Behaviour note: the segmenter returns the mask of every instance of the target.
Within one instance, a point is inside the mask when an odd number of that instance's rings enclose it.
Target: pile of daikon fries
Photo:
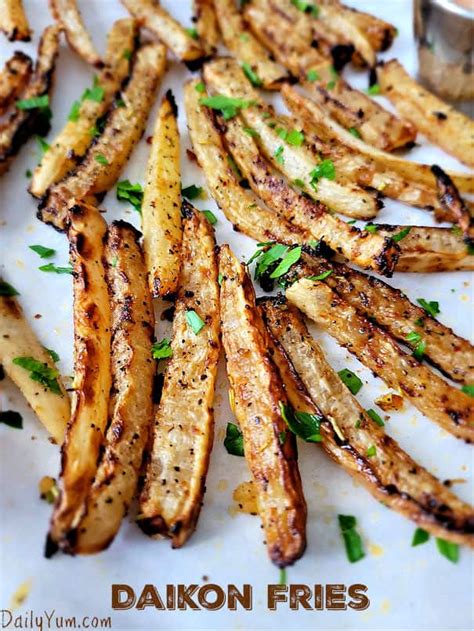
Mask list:
[[[238,428],[234,428],[251,473],[269,555],[280,568],[295,562],[305,551],[306,506],[297,462],[296,437],[316,443],[377,499],[444,541],[474,546],[474,510],[408,455],[385,431],[383,419],[364,410],[355,397],[358,389],[334,371],[306,327],[304,315],[336,339],[387,385],[446,431],[468,442],[474,441],[473,346],[437,320],[438,303],[413,304],[402,292],[344,262],[390,277],[395,272],[426,272],[474,269],[472,207],[460,194],[474,192],[473,176],[409,161],[390,152],[415,142],[417,131],[473,167],[473,123],[418,86],[396,61],[377,65],[376,53],[389,47],[396,34],[393,25],[330,0],[317,3],[286,0],[250,0],[240,13],[232,0],[195,0],[196,29],[186,30],[153,0],[121,0],[132,15],[113,24],[104,59],[99,57],[73,0],[51,0],[57,24],[44,31],[37,64],[16,52],[0,76],[0,111],[14,110],[0,131],[0,172],[7,170],[14,155],[45,117],[61,30],[72,48],[99,71],[93,85],[74,103],[66,125],[50,145],[33,174],[29,190],[39,201],[38,218],[67,234],[74,282],[74,375],[72,407],[53,360],[25,320],[11,284],[0,282],[0,362],[62,449],[59,491],[48,535],[46,553],[89,554],[105,549],[114,539],[134,497],[138,494],[138,525],[149,536],[167,536],[180,548],[194,532],[202,506],[214,435],[213,399],[222,342]],[[210,193],[234,228],[258,241],[258,250],[245,266],[226,244],[217,247],[210,219],[182,199],[179,131],[174,96],[168,91],[161,102],[153,134],[143,191],[130,189],[141,212],[142,234],[125,221],[105,222],[98,205],[115,183],[144,130],[160,82],[165,75],[167,49],[193,68],[202,63],[202,76],[186,82],[184,104],[194,157],[204,172]],[[429,210],[454,228],[373,224],[384,197]],[[154,299],[174,300],[173,339],[154,342]],[[0,26],[13,40],[28,37],[29,28],[19,0],[10,0]],[[373,69],[374,83],[368,94],[352,89],[340,74],[348,62]],[[270,290],[277,282],[286,293],[257,300],[248,267],[254,261],[261,286]],[[279,90],[291,115],[276,114],[258,88]],[[166,360],[161,397],[155,410],[153,404],[156,358]],[[406,120],[395,117],[369,95],[386,94]],[[214,56],[221,38],[233,57]],[[138,28],[146,28],[155,41],[139,43]],[[428,366],[433,364],[451,383]]]

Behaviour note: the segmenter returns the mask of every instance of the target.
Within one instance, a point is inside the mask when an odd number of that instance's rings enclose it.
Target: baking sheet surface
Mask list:
[[[112,616],[113,629],[437,629],[471,629],[471,602],[473,590],[472,554],[462,548],[460,562],[454,566],[437,552],[434,541],[416,548],[410,547],[415,525],[376,502],[316,447],[299,442],[300,464],[309,513],[307,554],[286,572],[288,583],[367,584],[371,606],[365,611],[289,611],[287,604],[269,612],[266,600],[267,585],[279,581],[279,570],[268,561],[259,519],[234,511],[232,491],[250,476],[244,460],[227,454],[222,444],[226,425],[232,418],[227,399],[227,382],[221,361],[216,403],[216,436],[207,483],[207,492],[197,531],[185,548],[172,551],[167,541],[154,542],[143,535],[130,517],[125,519],[118,537],[109,550],[95,557],[73,558],[58,555],[47,561],[42,554],[51,507],[39,499],[38,482],[44,475],[58,476],[59,452],[9,380],[1,382],[0,407],[20,411],[24,420],[23,432],[0,425],[0,485],[0,608],[7,609],[16,590],[26,582],[28,597],[17,613],[52,611],[65,616]],[[22,307],[44,345],[59,352],[61,374],[72,374],[71,277],[45,274],[37,269],[43,262],[27,246],[37,243],[56,249],[55,264],[68,263],[66,238],[35,219],[35,204],[27,192],[26,170],[33,169],[39,159],[36,144],[32,139],[13,163],[10,172],[0,180],[0,273],[19,290]],[[158,586],[208,582],[220,584],[253,584],[253,611],[159,611],[152,608],[112,612],[110,603],[111,584],[130,584],[138,592],[147,582]],[[463,499],[472,502],[472,449],[444,432],[406,403],[403,412],[391,413],[386,429],[411,455],[441,479],[462,478],[469,482],[453,488]],[[465,337],[472,338],[472,285],[469,273],[398,274],[389,282],[405,291],[410,297],[440,301],[440,320]],[[92,71],[63,43],[51,106],[54,114],[49,141],[62,126],[73,102],[92,81]],[[410,0],[348,0],[347,4],[369,11],[394,23],[400,31],[393,48],[381,58],[398,57],[412,74],[416,69]],[[365,383],[357,398],[368,409],[388,388],[328,337],[313,329],[334,368],[350,367]],[[118,0],[80,0],[83,17],[100,51],[104,49],[105,35],[113,21],[126,13]],[[52,20],[43,0],[25,0],[24,4],[35,32],[32,44],[12,44],[0,37],[1,64],[18,48],[34,56],[40,32]],[[354,566],[347,561],[337,525],[337,513],[356,515],[368,555]],[[199,209],[211,209],[217,216],[216,234],[218,243],[229,243],[243,261],[256,249],[252,240],[236,233],[210,198],[196,202]],[[429,213],[388,201],[376,221],[406,224],[434,225]],[[149,146],[145,143],[154,123],[155,106],[144,138],[138,144],[121,178],[143,183]],[[183,186],[205,183],[201,172],[186,158],[185,149],[191,146],[181,105]],[[173,60],[159,91],[159,98],[171,87],[180,106],[183,82],[191,73]],[[116,201],[114,188],[104,200],[108,221],[121,217],[139,227],[139,217],[130,206]],[[424,142],[409,154],[415,159],[460,169],[455,160]],[[162,4],[187,26],[191,26],[191,3],[187,0],[163,0]],[[367,74],[347,70],[345,74],[356,87],[367,87]],[[168,325],[160,321],[157,331],[159,338],[166,334]]]

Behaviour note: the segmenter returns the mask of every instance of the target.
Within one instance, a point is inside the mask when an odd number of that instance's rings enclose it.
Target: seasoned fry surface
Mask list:
[[[282,567],[292,564],[303,554],[306,543],[305,538],[306,508],[296,458],[294,436],[287,432],[283,445],[280,440],[281,432],[286,432],[286,424],[281,414],[280,405],[286,403],[286,397],[275,367],[268,353],[263,324],[261,317],[255,305],[255,294],[250,280],[244,268],[237,260],[228,246],[221,246],[219,256],[219,271],[222,276],[221,293],[221,315],[223,344],[226,356],[227,372],[235,400],[235,414],[243,434],[245,455],[257,490],[257,501],[263,525],[269,555],[273,562]]]
[[[31,32],[23,4],[23,0],[0,0],[0,30],[4,32],[7,37],[10,41],[30,41],[31,37]]]
[[[162,102],[156,121],[147,169],[147,176],[142,205],[142,228],[144,236],[144,250],[150,290],[155,297],[173,294],[177,291],[181,261],[181,240],[182,236],[181,213],[180,140],[177,119],[177,108],[172,94],[169,90]]]
[[[74,276],[74,385],[72,413],[61,455],[61,492],[53,513],[47,549],[50,554],[57,546],[67,551],[74,545],[75,530],[84,512],[84,502],[90,490],[97,468],[97,462],[107,425],[109,399],[111,384],[110,355],[111,328],[109,299],[104,266],[104,238],[106,234],[106,223],[96,208],[83,204],[72,207],[69,212],[70,225],[68,233]]]
[[[100,70],[97,76],[97,85],[103,92],[100,99],[82,98],[79,107],[77,114],[72,120],[68,120],[63,128],[50,144],[50,148],[44,155],[41,161],[34,171],[29,191],[34,196],[40,198],[44,195],[49,187],[59,181],[75,168],[77,164],[82,158],[93,141],[90,130],[95,128],[98,120],[106,114],[114,99],[130,71],[130,57],[134,50],[137,33],[137,24],[131,17],[116,21],[113,25],[108,36],[104,67]]]
[[[0,115],[4,113],[9,105],[11,105],[24,89],[30,78],[33,64],[31,58],[20,51],[16,51],[11,58],[7,60],[0,74]]]
[[[301,313],[294,307],[283,302],[269,299],[261,303],[265,319],[273,339],[274,359],[280,371],[291,403],[295,409],[312,413],[322,413],[328,420],[333,419],[344,434],[344,441],[337,440],[330,424],[326,422],[321,422],[322,446],[331,458],[353,476],[378,500],[410,519],[432,534],[454,542],[474,546],[473,527],[474,512],[472,507],[461,501],[438,480],[416,462],[370,418],[328,363],[319,345],[310,335],[303,321]],[[366,456],[370,446],[375,447],[375,454],[371,457]]]
[[[344,347],[357,356],[360,361],[381,378],[391,387],[401,391],[420,411],[456,437],[472,442],[474,438],[474,410],[469,395],[451,386],[412,356],[405,353],[398,347],[391,337],[360,315],[325,284],[305,279],[301,279],[287,289],[287,295],[290,301],[331,334]]]
[[[161,401],[154,421],[151,452],[146,463],[144,487],[140,499],[139,526],[149,535],[161,534],[171,538],[173,547],[181,547],[193,533],[198,519],[205,490],[205,483],[213,441],[214,427],[213,402],[220,348],[219,303],[219,289],[217,279],[217,265],[213,230],[204,216],[185,204],[184,213],[182,264],[179,290],[173,323],[172,356],[167,365]],[[199,327],[190,325],[190,313],[195,313],[200,320]]]
[[[105,252],[107,280],[111,303],[111,348],[112,388],[110,421],[94,481],[86,499],[84,515],[78,526],[73,548],[74,553],[88,554],[100,551],[109,546],[118,531],[123,517],[126,513],[133,497],[152,420],[152,393],[155,363],[152,357],[152,344],[154,328],[153,306],[147,283],[145,263],[138,241],[140,234],[124,222],[113,222],[108,231]]]
[[[50,7],[54,17],[64,28],[68,42],[72,49],[89,64],[99,67],[102,65],[102,61],[83,22],[81,14],[78,7],[77,0],[49,0]]]
[[[6,120],[0,124],[0,175],[7,171],[11,161],[32,134],[46,135],[50,128],[50,120],[40,108],[25,110],[15,109]],[[61,27],[54,25],[46,28],[43,33],[38,46],[38,55],[33,74],[26,88],[21,96],[25,99],[29,99],[49,95],[52,85],[56,61],[59,51],[59,42]]]
[[[259,241],[279,241],[287,244],[307,242],[311,238],[309,232],[302,230],[283,219],[276,221],[273,213],[260,206],[248,192],[241,187],[231,166],[220,135],[214,124],[213,117],[209,109],[199,104],[201,94],[196,91],[197,80],[188,83],[185,87],[185,105],[190,136],[197,159],[204,172],[210,190],[214,198],[236,230],[241,232]]]
[[[191,36],[180,23],[170,16],[168,12],[164,9],[154,0],[121,0],[123,4],[134,17],[139,21],[140,25],[148,29],[173,52],[176,57],[181,61],[190,63],[198,61],[204,55],[204,51],[200,44],[196,41]]]
[[[57,230],[64,230],[67,214],[67,206],[74,200],[96,196],[106,192],[115,182],[129,157],[135,145],[142,135],[158,84],[164,74],[166,61],[165,48],[160,44],[144,45],[138,50],[130,80],[121,95],[124,105],[116,105],[107,119],[104,131],[89,148],[82,162],[74,172],[50,188],[46,197],[40,206],[38,217],[46,223],[51,223]]]
[[[18,302],[14,297],[0,296],[0,364],[6,373],[19,388],[32,408],[58,445],[61,445],[70,415],[70,404],[68,395],[49,353],[39,341],[28,323]],[[32,358],[45,366],[52,372],[56,373],[53,384],[48,386],[33,378],[29,371],[23,367],[14,363],[15,358]]]

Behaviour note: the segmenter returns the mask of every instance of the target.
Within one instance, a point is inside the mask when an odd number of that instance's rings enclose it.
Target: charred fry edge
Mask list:
[[[214,429],[213,400],[220,350],[219,292],[214,232],[204,216],[185,201],[183,207],[183,262],[180,279],[180,286],[173,324],[172,357],[167,365],[161,399],[155,418],[152,444],[146,464],[146,477],[140,500],[140,517],[137,524],[149,536],[160,534],[171,538],[173,548],[182,547],[196,529],[205,491],[205,484],[213,442]],[[190,329],[186,316],[190,310],[196,310],[204,322],[203,330],[197,333]],[[179,454],[183,451],[181,432],[193,442],[184,462]],[[181,469],[188,470],[188,464],[193,472],[181,482],[179,498],[173,495],[173,485],[180,485]],[[174,481],[164,487],[163,480],[172,475]],[[171,424],[174,430],[167,433],[167,429]],[[179,411],[181,405],[186,405],[186,410]],[[196,380],[201,383],[198,387],[192,382]],[[188,387],[190,392],[183,392]]]
[[[147,284],[145,263],[139,243],[141,235],[128,222],[116,221],[109,226],[105,248],[106,274],[112,312],[111,339],[112,392],[110,411],[110,423],[101,450],[101,455],[93,484],[86,498],[84,515],[76,528],[76,535],[71,552],[82,554],[96,553],[106,548],[111,544],[119,530],[122,519],[126,513],[133,497],[152,420],[152,393],[155,363],[152,357],[152,345],[154,330],[153,305]]]
[[[4,32],[9,41],[18,41],[29,42],[31,39],[31,31],[26,14],[24,9],[22,0],[4,0],[2,7],[4,11],[3,15],[0,15],[0,31]]]
[[[223,279],[221,285],[221,315],[223,344],[226,355],[226,365],[231,387],[235,396],[235,412],[243,433],[245,456],[251,472],[257,492],[259,510],[265,534],[269,556],[281,568],[293,563],[302,556],[306,546],[305,528],[306,522],[306,509],[296,457],[295,438],[291,433],[285,434],[284,444],[280,439],[281,432],[287,429],[280,409],[286,398],[278,372],[268,352],[264,324],[255,303],[255,293],[250,279],[243,265],[238,262],[228,246],[224,245],[219,249],[219,270]],[[244,369],[241,365],[242,357],[253,358],[254,362]],[[250,402],[257,408],[253,414],[249,408]],[[259,422],[254,422],[257,410]],[[264,450],[261,441],[266,441]],[[246,342],[241,338],[248,335]],[[239,327],[234,326],[239,321]],[[262,416],[268,413],[270,417]]]
[[[308,380],[308,375],[296,371],[292,358],[300,356],[300,361],[305,360],[300,349],[304,348],[306,357],[313,361],[319,361],[319,371],[328,372],[334,383],[339,385],[339,378],[326,361],[321,365],[322,351],[311,357],[311,349],[318,348],[317,342],[310,336],[301,314],[295,307],[288,305],[283,297],[265,299],[259,302],[271,338],[273,358],[279,370],[290,402],[294,409],[324,416],[314,399],[322,406],[325,396],[335,397],[345,405],[350,401],[355,414],[360,420],[360,426],[356,431],[358,437],[354,440],[352,427],[344,432],[347,439],[341,442],[328,422],[321,422],[322,447],[332,459],[356,479],[377,499],[433,534],[454,542],[473,547],[474,515],[472,508],[455,497],[442,483],[414,461],[395,441],[376,425],[350,393],[342,390],[343,398],[335,391],[326,392],[312,399],[304,382]],[[376,445],[376,453],[383,459],[379,467],[388,479],[384,481],[364,451],[357,444],[363,434],[371,444]],[[412,476],[419,476],[416,481],[420,487],[419,498],[410,493],[410,485],[406,486],[403,479],[404,468]],[[317,394],[319,385],[316,379],[307,385]],[[351,414],[347,414],[338,419],[345,431],[345,421]],[[292,334],[297,339],[297,343],[291,344]],[[430,489],[429,493],[423,490],[423,483]]]
[[[75,375],[71,421],[68,426],[61,452],[61,467],[60,476],[62,488],[52,516],[51,525],[46,545],[46,556],[51,556],[58,547],[67,552],[74,549],[75,530],[84,513],[84,502],[90,490],[97,468],[97,464],[108,421],[108,408],[111,384],[110,355],[110,306],[103,257],[107,225],[95,207],[83,204],[73,206],[69,211],[69,227],[68,234],[73,272],[74,312],[74,369]]]
[[[0,175],[7,171],[13,158],[18,154],[21,148],[34,133],[43,136],[47,134],[50,128],[50,120],[39,108],[26,110],[15,110],[5,124],[0,135]],[[22,96],[26,98],[30,98],[49,95],[52,89],[56,58],[59,52],[59,38],[61,30],[58,26],[49,26],[44,31],[38,46],[38,55],[33,74]]]
[[[326,284],[306,279],[300,279],[285,291],[288,299],[325,330],[364,364],[391,387],[400,389],[417,409],[452,435],[469,442],[474,441],[474,412],[469,395],[449,385],[414,357],[401,350],[388,334],[359,313]],[[358,342],[348,341],[349,327],[353,333]],[[404,380],[400,377],[403,372]]]

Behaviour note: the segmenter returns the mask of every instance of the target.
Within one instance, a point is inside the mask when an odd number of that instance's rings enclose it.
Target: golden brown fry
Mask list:
[[[412,303],[404,293],[379,279],[365,274],[342,264],[330,262],[322,258],[304,256],[290,271],[294,278],[314,276],[330,272],[323,281],[334,290],[348,303],[364,315],[369,317],[396,339],[413,348],[417,345],[406,340],[411,331],[421,335],[425,344],[424,356],[453,380],[466,384],[474,383],[474,348],[468,341],[454,334],[452,330],[432,317],[422,308]]]
[[[323,416],[328,420],[335,420],[344,435],[344,442],[338,441],[329,422],[321,422],[322,446],[329,456],[359,482],[378,500],[413,521],[433,535],[458,543],[473,546],[472,524],[474,515],[472,507],[459,500],[437,479],[417,463],[390,437],[368,415],[328,363],[320,347],[308,332],[300,312],[283,301],[267,299],[262,304],[263,313],[273,341],[272,357],[279,370],[290,402],[294,409]],[[369,457],[366,453],[371,446],[375,448],[374,456]]]
[[[203,499],[214,430],[213,403],[215,383],[220,350],[219,323],[219,291],[213,229],[203,215],[185,203],[183,225],[183,258],[178,296],[173,324],[172,355],[166,368],[164,385],[153,429],[152,448],[146,467],[146,478],[140,500],[139,526],[149,535],[164,535],[171,538],[173,548],[181,547],[195,530]],[[195,322],[191,324],[190,314],[194,314]]]
[[[212,112],[207,108],[199,104],[201,97],[207,96],[196,91],[198,81],[194,80],[185,85],[184,96],[187,120],[190,136],[197,159],[204,172],[211,194],[235,229],[259,241],[277,241],[288,244],[297,243],[307,243],[311,238],[310,233],[282,219],[276,220],[275,214],[257,203],[255,198],[241,187],[229,161],[229,156],[226,151],[219,133],[214,124]]]
[[[201,43],[205,47],[208,54],[212,54],[216,51],[217,47],[220,42],[220,32],[216,14],[215,12],[213,0],[193,0],[193,10],[196,22],[196,27]]]
[[[180,61],[191,63],[196,62],[204,56],[204,51],[199,42],[195,41],[182,25],[169,15],[167,11],[160,6],[156,0],[121,0],[123,4],[128,10],[139,22],[141,26],[149,30],[161,41],[166,45]]]
[[[76,171],[51,187],[39,208],[38,217],[46,223],[50,223],[58,230],[65,230],[67,215],[67,207],[74,200],[94,197],[106,192],[111,188],[118,178],[135,145],[142,136],[158,85],[165,71],[166,55],[164,46],[160,44],[146,44],[137,51],[130,80],[121,95],[124,104],[116,105],[108,117],[103,132],[90,147]]]
[[[156,121],[147,169],[146,183],[143,197],[141,218],[144,243],[143,243],[150,290],[154,297],[170,295],[177,291],[181,261],[181,243],[182,237],[181,212],[180,140],[177,119],[177,110],[172,92],[168,91],[162,102]]]
[[[421,273],[445,271],[468,270],[474,270],[474,256],[469,253],[469,249],[463,238],[454,233],[451,228],[425,227],[413,226],[407,235],[398,242],[400,249],[400,255],[396,267],[397,272],[417,272]],[[382,236],[390,238],[398,234],[402,234],[410,227],[397,225],[376,224],[378,233]]]
[[[70,46],[83,60],[92,65],[98,67],[102,67],[103,63],[84,24],[80,11],[77,4],[77,0],[49,0],[50,9],[54,17],[61,25],[64,29],[67,40]]]
[[[33,66],[31,58],[20,51],[15,51],[11,58],[7,60],[0,74],[0,115],[4,114],[6,110],[19,96],[29,81]]]
[[[474,410],[469,395],[451,386],[415,358],[401,350],[389,335],[366,319],[325,284],[307,279],[300,279],[286,290],[288,299],[321,326],[343,346],[356,356],[361,362],[386,382],[389,387],[399,390],[423,413],[453,435],[469,442],[474,441]],[[424,339],[420,336],[419,343]]]
[[[115,538],[135,492],[145,446],[151,425],[153,412],[152,393],[155,363],[152,357],[152,344],[154,329],[153,305],[147,285],[145,262],[138,242],[141,235],[125,222],[113,222],[109,228],[105,250],[107,280],[112,310],[111,330],[112,334],[111,361],[112,367],[112,391],[110,421],[102,448],[103,450],[93,482],[85,500],[83,516],[76,529],[76,535],[70,548],[73,553],[86,554],[95,553],[108,547]]]
[[[287,77],[286,71],[272,60],[269,52],[254,36],[249,30],[241,14],[236,7],[234,0],[214,0],[214,6],[219,25],[225,45],[243,66],[247,65],[256,76],[256,81],[260,82],[267,89],[278,89],[281,84]]]
[[[323,107],[312,100],[298,93],[296,89],[288,85],[284,85],[281,91],[286,105],[296,116],[301,116],[322,141],[342,145],[367,158],[374,161],[377,170],[381,173],[388,171],[396,174],[409,185],[420,189],[420,195],[424,196],[426,203],[430,202],[434,209],[439,209],[439,204],[436,193],[436,183],[430,165],[416,163],[380,150],[366,143],[358,137],[356,130],[348,131],[340,125],[325,111]],[[474,177],[466,173],[447,171],[449,176],[457,187],[459,191],[467,193],[474,193]]]
[[[395,26],[375,16],[344,5],[339,2],[333,2],[341,16],[347,21],[351,23],[364,33],[375,52],[384,52],[390,48],[397,34],[397,30]]]
[[[0,0],[0,31],[4,32],[7,37],[10,41],[31,41],[31,31],[24,9],[22,0]]]
[[[414,126],[432,142],[471,167],[474,167],[474,122],[468,117],[464,115],[428,91],[411,78],[404,68],[397,60],[393,59],[387,63],[377,65],[377,79],[383,95],[390,100],[402,116],[406,117]]]
[[[115,21],[109,33],[104,67],[99,72],[97,78],[97,86],[103,89],[102,99],[98,100],[82,98],[77,114],[72,120],[68,120],[63,128],[51,143],[50,147],[34,171],[29,190],[32,195],[39,198],[43,196],[49,187],[59,181],[69,173],[83,157],[93,140],[92,132],[99,118],[106,114],[130,71],[131,64],[129,52],[133,52],[137,35],[137,26],[135,21],[130,18]]]
[[[27,321],[20,306],[14,297],[0,296],[0,364],[6,373],[18,387],[31,407],[57,444],[61,445],[70,414],[70,405],[69,398],[53,361],[47,350],[39,341]],[[19,365],[13,363],[14,358],[32,358],[47,367],[55,376],[51,376],[53,383],[51,387],[31,377],[30,371]]]
[[[245,15],[253,30],[261,41],[269,48],[277,60],[298,78],[315,99],[346,129],[355,128],[365,141],[375,146],[388,151],[405,146],[416,139],[416,129],[406,121],[400,120],[364,93],[350,87],[348,83],[334,71],[333,58],[312,47],[313,35],[312,31],[302,29],[302,23],[308,22],[305,15],[286,2],[282,3],[276,0],[254,0],[246,9]]]
[[[345,258],[362,267],[376,270],[385,275],[391,275],[398,257],[398,247],[380,234],[362,231],[328,212],[325,207],[296,192],[280,177],[274,171],[261,154],[254,139],[245,132],[245,127],[237,117],[222,124],[225,140],[242,174],[248,181],[252,189],[267,205],[281,216],[303,229],[308,229],[313,240],[323,239],[325,243],[334,250],[342,254]]]
[[[441,221],[446,214],[453,222],[457,224],[458,228],[463,235],[467,243],[474,246],[474,222],[470,210],[461,198],[455,185],[447,173],[438,166],[433,165],[431,170],[436,179],[437,189],[441,210]]]
[[[74,271],[74,385],[72,415],[61,452],[61,491],[53,513],[45,555],[50,556],[58,547],[67,552],[74,548],[75,530],[84,514],[84,502],[90,491],[97,468],[97,463],[107,426],[109,398],[111,385],[110,351],[111,343],[111,324],[109,298],[103,260],[104,252],[104,238],[108,227],[96,207],[81,204],[71,207],[68,215],[70,223],[68,234],[72,263]]]
[[[304,183],[305,191],[314,199],[323,203],[333,210],[358,218],[371,219],[377,214],[379,207],[376,197],[352,183],[338,181],[337,172],[329,179],[324,176],[315,181],[314,170],[321,161],[311,147],[303,144],[299,146],[289,144],[282,139],[280,130],[273,126],[271,117],[272,111],[260,98],[235,61],[226,57],[205,64],[204,79],[215,93],[256,103],[240,111],[241,115],[246,124],[254,129],[258,136],[258,143],[265,155],[276,169],[280,170],[290,181],[298,180]],[[282,129],[288,133],[292,131],[280,116],[276,121]]]
[[[376,60],[376,54],[371,44],[366,35],[358,26],[354,21],[347,19],[346,14],[342,13],[339,6],[334,7],[328,4],[323,4],[318,7],[318,20],[320,21],[322,28],[328,27],[338,35],[344,41],[348,41],[353,45],[356,52],[363,62],[370,67],[374,67]]]
[[[239,263],[227,245],[220,247],[219,260],[219,271],[222,277],[220,298],[223,346],[225,350],[227,371],[231,387],[235,397],[235,414],[243,434],[245,456],[256,488],[259,513],[262,520],[269,557],[281,568],[293,563],[303,554],[306,544],[305,530],[306,522],[306,509],[296,457],[294,434],[289,433],[280,407],[286,404],[286,396],[276,368],[268,354],[265,330],[260,314],[255,305],[255,295],[251,281],[243,265]],[[283,444],[280,438],[283,431],[285,436]]]
[[[45,110],[40,108],[28,109],[21,109],[17,108],[6,121],[0,124],[0,175],[7,171],[13,158],[17,155],[23,145],[33,133],[42,136],[47,134],[50,128],[50,119]],[[22,99],[29,99],[49,95],[52,88],[56,59],[59,52],[59,37],[62,30],[59,26],[55,25],[45,28],[39,43],[37,59],[32,77],[22,95]]]

